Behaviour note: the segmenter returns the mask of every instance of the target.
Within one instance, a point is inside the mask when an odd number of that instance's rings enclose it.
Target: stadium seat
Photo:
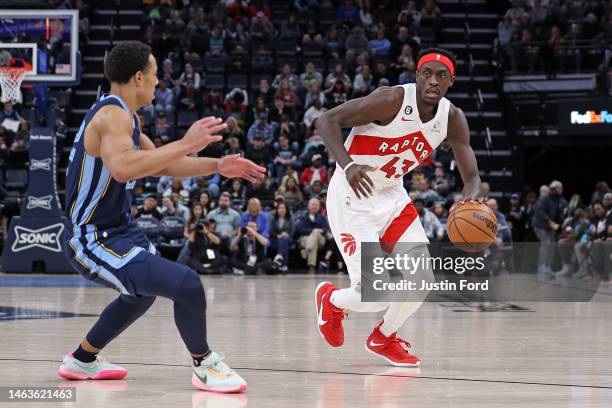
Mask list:
[[[180,128],[187,128],[194,122],[198,120],[198,113],[195,111],[185,111],[179,110],[178,113],[177,126]]]
[[[185,242],[184,234],[185,222],[184,218],[173,216],[162,218],[160,224],[158,244],[155,246],[159,249],[163,256],[171,259],[175,259],[183,246]]]
[[[228,89],[237,88],[246,89],[248,85],[248,83],[247,76],[242,74],[229,74],[227,77],[227,87]]]
[[[210,57],[210,56],[205,59],[205,70],[208,72],[224,72],[225,70],[225,66],[226,62],[225,58],[221,57]]]
[[[28,169],[5,169],[5,185],[7,189],[20,190],[25,190],[27,186],[28,182]]]
[[[136,225],[144,231],[146,235],[152,242],[156,242],[159,236],[160,228],[160,222],[155,218],[151,216],[142,216],[136,219]]]
[[[275,44],[274,49],[276,53],[277,56],[295,56],[297,51],[297,44],[293,41],[277,41]]]
[[[323,54],[323,52],[321,46],[316,44],[303,44],[302,47],[302,53],[305,58],[305,59],[318,58],[322,58]]]
[[[223,89],[225,88],[225,78],[223,74],[208,74],[206,77],[205,83],[205,87],[208,89],[216,88]]]
[[[277,60],[277,66],[280,71],[285,64],[289,64],[294,72],[297,72],[298,64],[299,66],[297,58],[293,57],[294,58],[286,57],[279,57]]]
[[[265,74],[253,74],[255,75],[251,75],[250,89],[253,90],[258,88],[260,80],[263,79],[267,79],[269,84],[271,85],[273,78],[272,76]]]

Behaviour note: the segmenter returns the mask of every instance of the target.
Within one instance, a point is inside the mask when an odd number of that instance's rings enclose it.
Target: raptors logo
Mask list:
[[[351,234],[346,233],[342,233],[341,235],[340,233],[341,238],[341,242],[344,244],[343,248],[343,252],[348,254],[349,256],[353,255],[356,249],[356,242],[354,238]]]

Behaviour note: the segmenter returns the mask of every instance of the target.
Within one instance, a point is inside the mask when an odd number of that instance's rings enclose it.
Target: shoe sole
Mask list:
[[[374,351],[367,347],[367,344],[364,344],[364,346],[365,350],[371,354],[383,359],[393,366],[398,367],[407,367],[416,368],[421,366],[421,362],[420,361],[416,364],[410,363],[400,363],[394,362],[386,357]]]
[[[238,393],[242,392],[247,391],[248,387],[246,383],[236,388],[230,389],[215,389],[211,388],[198,379],[194,372],[192,375],[192,385],[197,388],[204,391],[222,394]]]
[[[128,375],[127,371],[115,370],[105,370],[100,372],[93,376],[88,374],[65,367],[61,367],[58,371],[58,375],[62,378],[72,380],[120,380],[124,379]]]
[[[333,345],[329,343],[321,331],[318,322],[318,315],[319,311],[318,306],[318,301],[317,296],[319,291],[321,287],[327,284],[331,284],[334,285],[330,282],[322,282],[316,287],[314,297],[315,311],[315,315],[317,319],[317,328],[319,333],[325,342],[330,346],[336,348],[341,346],[345,343],[343,343],[339,345]]]

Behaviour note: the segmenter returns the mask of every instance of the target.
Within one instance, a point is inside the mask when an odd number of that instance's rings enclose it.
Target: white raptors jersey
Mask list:
[[[415,168],[432,154],[433,150],[446,138],[450,101],[443,97],[440,101],[436,114],[433,119],[425,123],[421,122],[416,101],[416,84],[411,84],[401,85],[404,89],[404,97],[402,105],[395,118],[388,125],[383,126],[373,123],[352,128],[348,138],[345,143],[345,147],[351,157],[357,164],[367,165],[378,168],[368,174],[374,183],[376,189],[401,184],[404,175]],[[344,172],[338,165],[338,171]]]

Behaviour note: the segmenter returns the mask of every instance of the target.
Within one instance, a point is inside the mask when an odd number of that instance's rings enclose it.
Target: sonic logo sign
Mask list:
[[[61,252],[62,250],[60,240],[65,226],[61,223],[57,223],[40,229],[34,230],[19,226],[14,228],[16,238],[11,248],[14,253],[24,251],[33,248],[39,248],[54,252]]]

